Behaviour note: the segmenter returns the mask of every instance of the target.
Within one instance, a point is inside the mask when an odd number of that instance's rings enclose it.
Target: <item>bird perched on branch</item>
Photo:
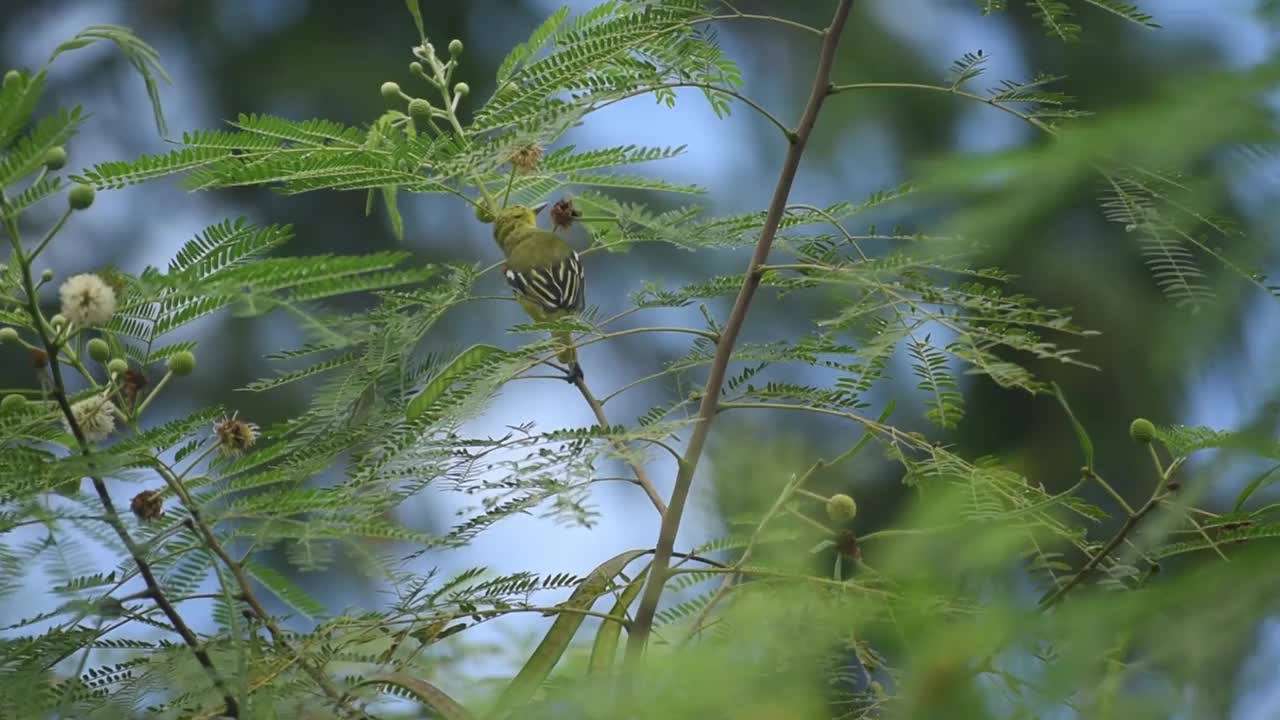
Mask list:
[[[514,206],[499,210],[494,220],[494,237],[506,258],[504,274],[518,301],[532,319],[539,322],[554,320],[579,313],[584,305],[584,272],[579,256],[561,236],[537,227],[536,215],[547,205],[543,203],[534,207]],[[556,357],[569,368],[568,382],[575,382],[583,376],[569,331],[556,331],[553,336],[562,348]]]

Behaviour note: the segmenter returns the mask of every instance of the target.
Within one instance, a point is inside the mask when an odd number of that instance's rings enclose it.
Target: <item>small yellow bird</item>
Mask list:
[[[504,274],[518,301],[531,318],[540,322],[571,316],[581,311],[585,301],[585,275],[579,256],[561,236],[538,228],[536,216],[547,204],[543,203],[533,207],[513,206],[499,211],[494,221],[494,238],[506,257]],[[558,331],[553,335],[562,347],[557,358],[569,367],[567,381],[574,383],[583,376],[569,331]]]

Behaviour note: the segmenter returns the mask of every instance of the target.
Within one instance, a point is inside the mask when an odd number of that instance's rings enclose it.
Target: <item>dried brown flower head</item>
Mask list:
[[[130,409],[136,407],[139,392],[148,385],[148,381],[144,374],[139,370],[132,368],[125,370],[121,377],[121,392],[124,399]]]
[[[160,493],[152,490],[144,490],[133,497],[130,506],[132,511],[139,520],[148,521],[159,519],[163,514],[163,499]]]
[[[259,428],[256,424],[239,419],[235,414],[223,418],[213,425],[219,451],[224,456],[236,457],[240,455],[254,445],[259,435]]]
[[[518,174],[526,175],[534,172],[538,169],[543,157],[543,148],[534,142],[515,149],[509,157],[508,161]]]
[[[582,215],[581,211],[575,208],[572,200],[568,198],[564,198],[555,203],[550,210],[550,215],[553,225],[553,229],[568,228]]]
[[[858,546],[856,535],[852,531],[844,530],[838,533],[834,540],[834,544],[836,551],[845,557],[855,560],[861,559],[861,552]]]

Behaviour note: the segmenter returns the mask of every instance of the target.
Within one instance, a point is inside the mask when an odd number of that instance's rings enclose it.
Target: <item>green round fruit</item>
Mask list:
[[[388,81],[383,83],[380,88],[380,92],[383,98],[388,101],[393,101],[399,99],[401,92],[401,88],[397,83]]]
[[[105,363],[111,358],[111,352],[109,344],[101,338],[93,338],[87,344],[87,350],[90,357],[94,360],[100,363]]]
[[[67,153],[64,147],[60,146],[55,146],[46,151],[44,158],[44,166],[50,170],[55,171],[60,169],[65,166],[67,159]]]
[[[68,195],[69,206],[74,210],[85,210],[93,204],[95,197],[95,190],[90,186],[82,184],[77,184],[72,187]]]
[[[420,98],[415,98],[410,101],[408,106],[409,114],[415,121],[428,122],[431,118],[433,109],[431,105],[427,100]]]
[[[196,363],[195,355],[188,351],[183,351],[174,354],[168,358],[167,365],[168,369],[175,375],[180,377],[189,375],[194,371]]]
[[[16,394],[9,394],[0,399],[0,411],[12,411],[20,409],[26,405],[28,401],[24,396]]]
[[[462,54],[464,47],[462,41],[455,38],[448,43],[448,50],[451,56],[456,57]]]
[[[128,364],[125,359],[117,357],[110,360],[107,364],[108,372],[114,375],[121,375],[128,370]]]
[[[829,498],[826,505],[827,514],[830,520],[834,523],[843,523],[853,519],[857,513],[857,506],[855,500],[850,496],[846,494],[836,494]]]
[[[1138,418],[1133,420],[1129,428],[1130,437],[1136,442],[1145,443],[1150,443],[1156,439],[1156,428],[1150,420],[1143,418]]]

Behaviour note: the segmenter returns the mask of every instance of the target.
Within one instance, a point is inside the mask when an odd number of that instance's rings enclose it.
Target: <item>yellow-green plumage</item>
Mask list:
[[[585,300],[584,275],[579,257],[562,237],[536,227],[536,209],[516,206],[501,210],[494,221],[494,237],[506,257],[505,276],[522,307],[536,321],[552,320],[581,312]],[[563,347],[557,358],[570,367],[571,380],[582,375],[570,332],[557,332],[554,337]]]

